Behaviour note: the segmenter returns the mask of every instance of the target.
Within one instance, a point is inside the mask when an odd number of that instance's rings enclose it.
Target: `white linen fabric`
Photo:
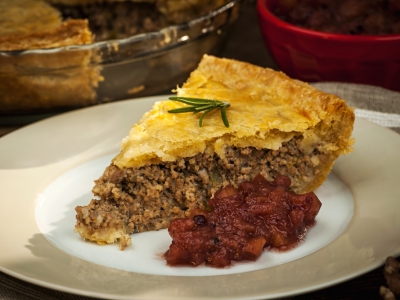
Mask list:
[[[385,127],[388,127],[400,133],[400,93],[379,87],[357,84],[330,82],[322,82],[318,83],[312,83],[313,86],[328,93],[335,94],[347,101],[349,105],[355,108],[355,113],[357,117],[361,117]]]

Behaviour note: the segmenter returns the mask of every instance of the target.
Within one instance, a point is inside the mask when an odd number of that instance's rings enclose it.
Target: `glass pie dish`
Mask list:
[[[58,48],[17,51],[0,51],[0,117],[19,116],[37,114],[52,114],[97,104],[169,92],[175,87],[183,82],[198,63],[204,54],[218,54],[232,26],[239,16],[241,0],[233,0],[206,14],[182,24],[166,27],[158,31],[138,34],[126,38],[97,42],[86,45],[62,47]]]

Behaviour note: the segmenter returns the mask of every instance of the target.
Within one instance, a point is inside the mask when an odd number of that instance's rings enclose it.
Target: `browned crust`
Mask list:
[[[56,29],[44,32],[38,32],[14,35],[7,35],[0,37],[0,51],[10,51],[32,49],[41,49],[54,48],[72,45],[78,45],[89,44],[93,42],[93,37],[91,32],[89,29],[87,20],[73,20],[71,19],[64,22],[58,27]]]
[[[354,113],[354,109],[346,105],[346,101],[333,94],[328,94],[311,86],[307,83],[293,79],[281,72],[268,68],[264,68],[244,62],[232,59],[223,59],[205,54],[196,71],[206,76],[214,81],[219,82],[231,89],[239,91],[250,89],[258,86],[261,93],[267,93],[274,99],[276,99],[277,105],[284,103],[310,119],[320,119],[323,121],[331,115],[341,118],[342,124],[347,130],[343,133],[343,137],[348,139],[352,131],[355,118]]]

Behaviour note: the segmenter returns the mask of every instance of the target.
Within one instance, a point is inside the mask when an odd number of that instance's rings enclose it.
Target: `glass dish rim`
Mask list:
[[[50,54],[62,52],[73,51],[103,50],[115,47],[123,46],[150,40],[164,37],[168,35],[168,33],[177,32],[193,27],[198,24],[213,18],[221,14],[230,10],[244,0],[231,0],[218,8],[213,10],[206,14],[181,24],[167,26],[157,31],[153,31],[134,35],[126,38],[95,42],[90,44],[80,45],[72,45],[54,48],[21,50],[5,51],[0,51],[0,56],[19,56],[33,54]],[[146,53],[151,53],[168,49],[192,40],[192,39],[181,41],[178,40],[174,43],[168,43],[156,49],[150,50]],[[193,38],[197,38],[203,36],[209,33],[209,31],[205,31]],[[142,56],[143,52],[139,55]]]

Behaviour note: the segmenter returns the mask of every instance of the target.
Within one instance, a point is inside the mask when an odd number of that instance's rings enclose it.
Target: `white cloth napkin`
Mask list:
[[[364,118],[370,121],[378,124],[382,126],[387,127],[393,128],[395,129],[400,128],[400,114],[387,113],[377,112],[363,109],[359,109],[357,107],[354,114],[358,117]]]
[[[320,83],[312,83],[313,86],[328,93],[335,94],[347,101],[349,105],[355,108],[355,115],[385,127],[388,127],[400,133],[400,93],[382,88],[368,85],[331,82],[331,83],[324,82]]]

